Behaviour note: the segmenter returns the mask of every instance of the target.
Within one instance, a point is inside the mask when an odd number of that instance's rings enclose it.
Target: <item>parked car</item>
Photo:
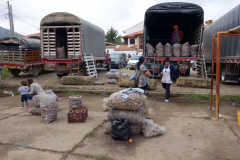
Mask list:
[[[192,66],[192,70],[195,71],[197,68],[197,61],[192,61],[194,62],[191,61]]]
[[[126,67],[127,65],[127,61],[126,54],[124,53],[111,53],[110,57],[111,59],[111,67],[115,67],[119,69],[123,67]]]
[[[135,55],[131,57],[128,62],[127,67],[129,69],[134,69],[135,68],[135,64],[139,61],[139,57],[141,57],[139,55]]]

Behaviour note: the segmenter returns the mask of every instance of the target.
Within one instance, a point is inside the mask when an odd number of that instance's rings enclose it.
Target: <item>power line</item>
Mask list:
[[[39,28],[39,26],[36,26],[29,23],[15,16],[13,16],[19,20],[24,22],[34,27]]]

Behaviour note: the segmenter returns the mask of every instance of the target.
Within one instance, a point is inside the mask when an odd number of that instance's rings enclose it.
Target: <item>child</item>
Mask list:
[[[22,82],[21,80],[21,85],[19,89],[17,90],[20,92],[21,96],[21,107],[18,109],[23,110],[24,108],[24,100],[26,103],[26,109],[29,108],[28,105],[28,101],[27,96],[28,98],[28,93],[29,89],[27,85],[27,82],[23,80]]]

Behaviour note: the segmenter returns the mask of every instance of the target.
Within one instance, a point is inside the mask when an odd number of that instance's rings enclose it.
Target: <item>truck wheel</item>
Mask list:
[[[39,68],[37,66],[33,66],[32,69],[32,76],[37,77],[39,74]]]
[[[110,71],[111,69],[111,61],[110,61],[107,68],[107,71]]]
[[[227,82],[225,82],[226,78],[226,74],[225,73],[226,69],[224,69],[226,68],[222,69],[221,74],[221,79],[220,77],[221,80],[222,85],[223,84]]]
[[[20,69],[13,69],[12,68],[11,73],[13,76],[18,76],[21,71]]]
[[[57,74],[58,78],[64,77],[63,76],[63,74]]]

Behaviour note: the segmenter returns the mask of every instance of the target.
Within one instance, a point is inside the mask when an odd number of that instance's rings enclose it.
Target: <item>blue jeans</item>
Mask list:
[[[32,99],[34,95],[32,94],[28,94],[27,97],[27,99],[33,100]]]

